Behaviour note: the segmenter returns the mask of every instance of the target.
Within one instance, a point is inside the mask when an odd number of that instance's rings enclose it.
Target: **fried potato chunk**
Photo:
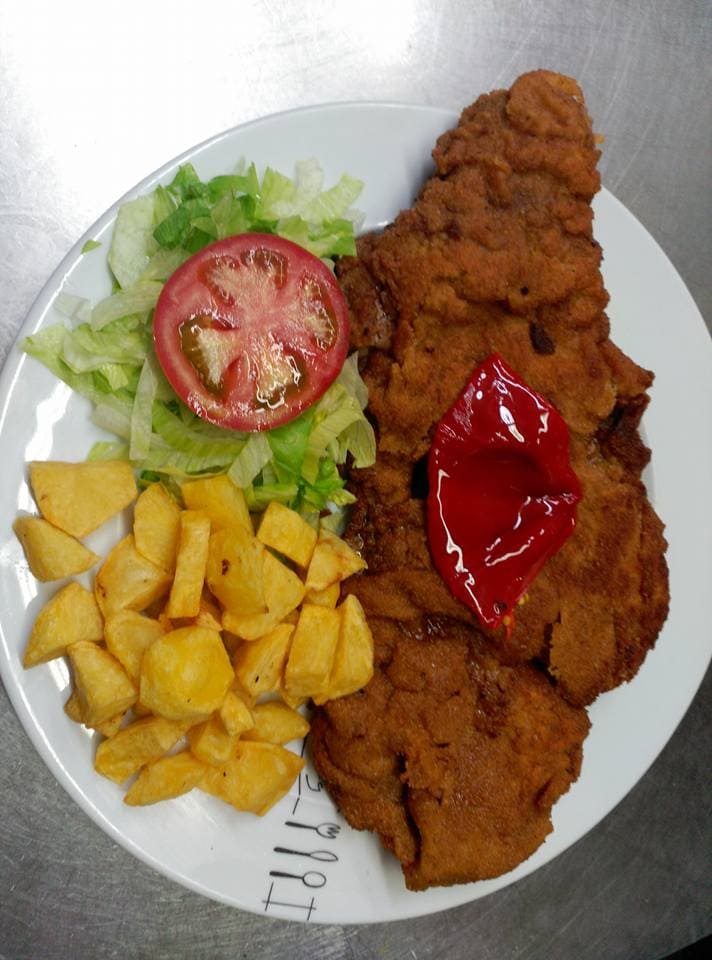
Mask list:
[[[129,805],[146,805],[183,795],[195,787],[204,775],[205,769],[204,764],[186,750],[176,754],[163,757],[146,765],[140,772],[137,778],[124,795],[124,802]]]
[[[235,758],[220,766],[209,768],[199,784],[201,789],[227,802],[237,809],[262,816],[280,799],[286,794],[304,765],[304,760],[280,746],[261,743],[238,741]]]
[[[141,493],[135,505],[133,531],[137,551],[156,566],[172,574],[175,569],[180,529],[180,508],[173,498],[160,483],[153,483]]]
[[[209,588],[226,610],[237,615],[252,615],[266,613],[265,586],[263,575],[263,558],[264,548],[251,533],[247,533],[240,527],[215,531],[210,537],[206,576]]]
[[[25,516],[16,518],[13,528],[23,548],[31,572],[40,582],[49,582],[86,571],[96,564],[100,558],[72,536],[57,528],[43,518]]]
[[[23,665],[27,668],[66,654],[68,645],[80,641],[101,641],[103,633],[103,621],[94,596],[77,582],[71,582],[57,592],[42,609],[35,621],[23,659]]]
[[[320,537],[299,514],[275,502],[266,509],[256,536],[243,493],[225,476],[187,483],[182,489],[186,509],[181,509],[161,484],[151,484],[137,500],[132,531],[111,549],[96,574],[93,593],[74,582],[62,588],[38,614],[24,657],[26,667],[67,654],[75,681],[64,708],[68,718],[102,734],[94,760],[96,771],[118,783],[139,773],[123,799],[134,807],[177,797],[197,786],[243,811],[264,815],[289,789],[305,762],[282,746],[307,735],[310,722],[296,710],[309,696],[324,693],[333,674],[338,689],[354,682],[354,652],[339,674],[334,667],[346,603],[337,611],[341,580],[363,562],[344,542],[330,535]],[[124,463],[117,474],[81,470],[82,464],[33,464],[33,488],[44,509],[70,529],[93,529],[136,496],[132,473],[129,492]],[[71,534],[43,517],[18,518],[15,527],[36,577],[47,579],[86,569],[99,559]],[[86,522],[80,520],[82,502],[95,498],[101,505]],[[91,484],[106,476],[107,496],[98,495]],[[256,704],[259,696],[278,693],[282,700]],[[312,579],[307,602],[304,578],[309,569]]]
[[[292,694],[286,689],[283,681],[278,688],[278,692],[283,702],[289,706],[292,710],[297,710],[306,703],[307,703],[310,697]]]
[[[104,737],[107,738],[112,736],[119,730],[126,715],[126,711],[116,715],[103,723],[97,724],[92,727],[88,724],[85,725],[93,729],[94,729]]]
[[[297,575],[268,551],[264,550],[262,562],[265,601],[267,606],[267,613],[251,615],[238,615],[229,610],[223,615],[223,625],[224,629],[246,640],[253,641],[269,632],[297,608],[304,598],[305,588],[303,583]]]
[[[181,491],[186,507],[192,510],[201,510],[209,516],[213,530],[228,529],[238,526],[248,533],[253,535],[253,528],[243,491],[232,482],[226,474],[208,478],[195,480],[181,485]]]
[[[217,766],[228,762],[234,755],[238,737],[227,732],[219,716],[215,713],[207,720],[194,726],[187,734],[191,753],[206,764]]]
[[[119,662],[108,652],[94,642],[80,641],[69,646],[66,651],[73,669],[75,683],[83,721],[86,725],[95,727],[123,713],[137,701],[137,689]]]
[[[64,706],[64,710],[68,717],[77,723],[84,724],[84,713],[77,690],[74,687],[69,697]],[[125,713],[120,713],[106,721],[89,728],[95,730],[105,737],[113,736],[119,729],[124,719]]]
[[[305,603],[335,608],[339,600],[341,588],[339,580],[322,590],[307,590],[304,599]]]
[[[123,609],[142,610],[165,594],[171,583],[170,575],[137,552],[133,535],[129,534],[112,549],[97,574],[95,584],[95,595],[103,615],[108,618],[112,614]]]
[[[338,609],[341,617],[338,641],[331,670],[328,681],[324,689],[314,697],[314,702],[318,705],[330,700],[345,696],[363,688],[373,678],[374,640],[360,601],[353,595],[348,595]]]
[[[186,509],[180,513],[180,533],[174,580],[170,592],[166,612],[169,618],[197,617],[199,613],[208,557],[210,534],[210,521],[206,513]]]
[[[284,686],[290,697],[318,697],[325,689],[328,682],[339,637],[341,618],[337,611],[323,606],[304,604],[301,609],[284,673]]]
[[[138,771],[144,765],[160,758],[178,742],[190,726],[190,722],[178,722],[159,717],[146,717],[136,721],[100,743],[95,756],[95,768],[97,772],[116,782],[121,783]]]
[[[54,461],[42,462],[36,461],[29,464],[30,482],[34,496],[43,517],[56,527],[77,538],[83,538],[130,504],[136,497],[136,486],[132,466],[127,461],[96,461],[72,463]]]
[[[279,687],[295,627],[290,624],[281,623],[258,640],[243,643],[235,652],[233,662],[236,678],[249,696],[256,698],[262,694],[274,691]]]
[[[64,711],[68,717],[76,723],[83,724],[83,713],[82,706],[75,686],[72,691],[64,706]]]
[[[307,590],[322,591],[336,583],[366,568],[367,564],[346,542],[329,531],[322,528],[308,568],[306,583]]]
[[[256,536],[263,544],[274,549],[303,568],[308,567],[317,539],[317,532],[298,513],[275,501],[268,505],[262,517]]]
[[[234,672],[218,632],[202,627],[188,627],[175,630],[160,637],[145,652],[141,666],[140,699],[143,705],[160,716],[174,720],[207,717],[220,707],[234,679]]]
[[[284,703],[277,701],[270,701],[256,705],[253,709],[254,726],[243,734],[243,739],[280,745],[284,745],[294,740],[303,738],[309,731],[309,723],[305,717]]]
[[[220,631],[222,628],[222,614],[219,606],[206,587],[204,587],[201,599],[199,611],[195,621],[196,625],[209,627]]]
[[[251,729],[255,722],[252,712],[245,702],[233,691],[228,691],[218,712],[223,725],[228,733],[232,736],[238,737],[246,731]]]
[[[179,617],[169,618],[166,611],[161,615],[170,621],[174,628],[186,626],[202,626],[219,631],[222,631],[222,613],[217,603],[206,587],[204,586],[200,597],[198,613],[192,617]]]
[[[142,660],[145,652],[165,631],[158,621],[131,610],[121,610],[108,617],[104,626],[104,636],[108,650],[117,658],[133,681],[138,685]]]

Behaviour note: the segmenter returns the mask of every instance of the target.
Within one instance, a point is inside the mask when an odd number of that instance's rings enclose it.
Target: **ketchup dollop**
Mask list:
[[[549,557],[559,550],[575,528],[577,504],[581,497],[581,486],[569,462],[568,429],[557,410],[516,375],[496,352],[477,367],[463,392],[437,426],[428,461],[428,535],[434,563],[455,596],[471,608],[486,627],[497,628],[504,622],[511,628],[513,609]]]

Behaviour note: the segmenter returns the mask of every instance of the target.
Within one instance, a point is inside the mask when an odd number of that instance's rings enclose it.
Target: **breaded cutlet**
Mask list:
[[[360,349],[378,447],[376,466],[352,474],[349,485],[358,499],[347,536],[368,562],[368,570],[347,585],[363,602],[376,642],[376,676],[364,691],[318,709],[311,733],[316,767],[351,824],[376,831],[401,860],[407,884],[413,889],[491,877],[510,869],[533,852],[549,831],[551,806],[577,776],[588,722],[584,708],[599,694],[633,677],[668,614],[668,584],[663,529],[649,502],[640,475],[650,456],[637,429],[653,378],[611,343],[591,202],[600,185],[597,147],[581,91],[574,80],[541,70],[519,78],[510,89],[483,96],[463,112],[457,127],[441,136],[433,153],[436,169],[413,205],[382,232],[360,239],[356,257],[343,260],[337,270],[352,313],[352,347]],[[495,350],[530,385],[557,407],[569,427],[571,463],[584,489],[575,532],[538,575],[515,614],[514,630],[487,631],[451,593],[433,566],[425,529],[425,463],[436,424],[460,394],[475,367]]]

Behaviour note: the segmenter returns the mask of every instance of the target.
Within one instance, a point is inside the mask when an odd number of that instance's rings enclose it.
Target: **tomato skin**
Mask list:
[[[349,336],[348,306],[334,276],[322,261],[294,243],[277,236],[253,233],[236,235],[211,244],[189,258],[166,282],[156,305],[153,323],[153,339],[157,359],[177,395],[200,417],[219,426],[242,431],[262,431],[286,423],[317,401],[337,376],[347,355]]]

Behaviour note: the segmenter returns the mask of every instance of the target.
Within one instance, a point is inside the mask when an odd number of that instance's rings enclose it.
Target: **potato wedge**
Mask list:
[[[96,724],[92,728],[90,724],[85,724],[92,729],[94,729],[104,737],[108,738],[114,735],[120,728],[123,722],[126,712],[122,712],[109,719],[100,724]]]
[[[297,710],[302,706],[309,701],[310,697],[304,696],[292,695],[285,689],[283,680],[277,691],[283,702],[293,710]]]
[[[104,628],[105,639],[108,650],[117,658],[133,681],[138,684],[140,677],[140,668],[145,651],[165,632],[163,627],[158,621],[131,610],[120,610],[107,618]]]
[[[105,618],[122,609],[142,610],[166,593],[170,586],[171,580],[170,575],[156,566],[140,554],[136,549],[133,535],[129,534],[112,549],[96,575],[95,586],[96,599]]]
[[[99,557],[70,535],[55,527],[46,520],[38,517],[23,516],[16,519],[12,527],[23,548],[31,572],[40,582],[47,582],[84,572],[96,564]]]
[[[307,590],[321,591],[342,580],[366,568],[367,564],[346,542],[329,531],[322,528],[308,568],[306,583]]]
[[[83,721],[87,726],[96,727],[123,713],[137,701],[137,689],[119,662],[109,653],[95,643],[87,641],[80,641],[69,646],[67,652],[73,670],[76,689],[80,704]]]
[[[303,602],[327,607],[334,609],[336,607],[339,600],[341,588],[340,581],[337,581],[322,590],[308,590],[305,595]]]
[[[140,702],[157,715],[173,720],[207,717],[220,707],[234,679],[233,669],[218,632],[201,627],[186,627],[167,633],[155,641],[144,654],[141,668],[140,689]]]
[[[183,617],[171,618],[172,628],[177,628],[187,626],[201,626],[220,631],[222,630],[222,613],[217,603],[206,587],[202,592],[199,604],[199,609],[197,615],[193,617]]]
[[[64,706],[64,710],[68,717],[75,722],[81,724],[83,723],[83,713],[82,706],[75,686],[72,691]]]
[[[75,722],[80,724],[84,724],[84,718],[82,705],[76,688],[73,688],[72,692],[64,706],[65,713]],[[125,713],[120,713],[115,716],[89,729],[94,729],[105,737],[113,736],[119,729],[124,719]]]
[[[204,587],[201,597],[200,606],[195,625],[208,627],[220,631],[222,630],[222,613],[219,606],[206,587]]]
[[[255,741],[281,745],[303,738],[308,733],[310,726],[308,720],[298,712],[287,705],[278,701],[270,701],[256,705],[253,709],[254,726],[243,734],[243,740]]]
[[[101,742],[97,748],[94,765],[97,772],[119,783],[136,773],[143,765],[158,759],[174,746],[190,727],[190,722],[177,722],[158,717],[147,717],[138,720],[118,731],[114,736]]]
[[[251,642],[246,642],[237,648],[233,657],[233,664],[237,680],[250,697],[255,698],[264,693],[271,692],[279,687],[295,627],[289,624],[279,624],[263,637]]]
[[[67,646],[78,641],[101,641],[103,633],[103,621],[94,596],[77,582],[71,582],[57,592],[42,609],[35,621],[23,659],[23,665],[27,668],[66,654]]]
[[[341,619],[338,642],[329,678],[325,688],[314,697],[314,702],[318,704],[351,694],[363,688],[373,677],[374,640],[360,601],[354,595],[348,595],[338,609]]]
[[[182,485],[181,490],[186,507],[192,510],[202,510],[209,516],[213,530],[230,529],[235,526],[239,526],[249,534],[253,535],[253,528],[243,491],[234,484],[227,475],[223,475],[192,481]]]
[[[133,530],[136,549],[144,557],[156,566],[171,574],[175,569],[180,527],[180,508],[173,498],[160,483],[153,483],[141,493],[135,505]]]
[[[186,510],[180,512],[180,529],[178,550],[174,578],[165,612],[171,618],[196,617],[199,613],[208,557],[208,551],[210,536],[210,521],[207,514],[198,511]]]
[[[75,463],[34,461],[29,466],[30,482],[36,502],[44,518],[56,527],[77,538],[83,538],[130,504],[136,497],[136,486],[132,466],[126,461],[92,461]]]
[[[341,618],[337,611],[323,606],[304,604],[301,609],[298,623],[295,630],[284,673],[284,687],[291,698],[316,697],[324,690],[328,682],[339,637]]]
[[[256,536],[263,544],[274,549],[303,568],[308,567],[317,539],[317,532],[296,512],[275,501],[269,504],[262,516]]]
[[[187,735],[191,753],[204,763],[216,766],[228,762],[234,755],[238,737],[227,732],[219,716],[214,714],[207,720],[191,728]]]
[[[247,533],[240,527],[218,530],[210,536],[206,578],[209,588],[225,609],[236,615],[252,615],[264,613],[267,609],[262,555],[266,550],[252,535]]]
[[[195,787],[203,777],[205,770],[204,764],[187,751],[163,757],[147,764],[140,772],[137,778],[124,795],[124,802],[129,805],[146,805],[183,795]]]
[[[255,722],[251,711],[245,702],[233,691],[228,691],[218,713],[221,721],[227,733],[234,737],[238,737],[253,727]]]
[[[269,632],[294,610],[299,606],[303,599],[305,591],[304,585],[297,575],[268,551],[264,550],[262,560],[263,568],[264,594],[267,607],[267,613],[252,615],[239,615],[227,610],[223,616],[223,625],[224,629],[246,640],[253,641]]]
[[[303,759],[278,745],[238,741],[234,758],[222,766],[209,768],[205,773],[199,785],[201,789],[227,802],[237,809],[262,816],[280,799],[287,793],[304,765]]]

